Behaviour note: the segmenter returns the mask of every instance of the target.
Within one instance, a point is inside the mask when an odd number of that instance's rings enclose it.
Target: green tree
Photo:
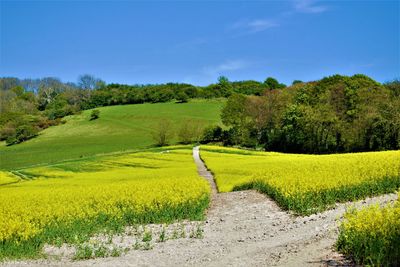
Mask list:
[[[162,119],[164,120],[160,120],[154,131],[152,136],[154,141],[155,141],[157,146],[164,146],[168,145],[170,141],[174,136],[173,125],[171,121],[167,119]]]
[[[187,103],[189,98],[187,94],[183,91],[181,90],[177,92],[175,97],[178,103]]]
[[[181,126],[178,133],[178,138],[180,143],[185,144],[196,143],[200,142],[204,127],[204,123],[202,121],[190,119],[185,119],[187,120],[182,121]]]
[[[281,89],[286,87],[287,86],[283,84],[278,82],[278,80],[272,77],[268,77],[264,82],[264,83],[267,87],[267,88],[271,90],[276,89]]]
[[[228,97],[232,94],[233,90],[232,84],[230,82],[227,77],[223,76],[220,76],[218,79],[217,89],[220,93],[220,95],[224,97]]]
[[[303,83],[303,81],[299,80],[294,80],[292,83],[292,85]]]
[[[243,139],[245,135],[247,130],[246,125],[247,114],[246,113],[246,100],[247,100],[245,96],[240,94],[234,94],[229,97],[225,105],[222,110],[221,115],[221,119],[224,125],[231,126],[232,131],[231,134],[232,140],[235,144],[239,144]]]

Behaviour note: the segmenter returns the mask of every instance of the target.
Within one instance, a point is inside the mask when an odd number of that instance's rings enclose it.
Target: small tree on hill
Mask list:
[[[171,139],[173,138],[174,134],[173,130],[173,126],[170,120],[164,119],[166,120],[160,120],[160,121],[152,135],[153,139],[156,143],[157,146],[163,146],[168,145]]]
[[[187,119],[182,122],[182,123],[178,133],[179,142],[183,144],[187,144],[200,142],[202,135],[204,127],[204,123],[199,120]]]

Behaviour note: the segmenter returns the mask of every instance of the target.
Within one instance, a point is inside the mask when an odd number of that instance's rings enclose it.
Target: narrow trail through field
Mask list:
[[[6,266],[104,266],[341,266],[351,264],[334,252],[333,247],[337,237],[338,219],[342,216],[349,204],[359,207],[377,203],[383,204],[395,201],[398,194],[391,194],[367,199],[353,203],[337,204],[335,209],[305,217],[295,216],[283,210],[270,198],[253,190],[227,193],[218,193],[212,174],[207,169],[200,157],[198,146],[192,152],[200,175],[209,181],[212,189],[212,202],[203,228],[205,236],[201,239],[185,238],[171,240],[156,244],[152,250],[132,250],[119,257],[111,258],[100,258],[83,261],[73,261],[69,259],[36,261],[7,263]]]
[[[212,194],[211,201],[213,204],[213,199],[214,201],[218,192],[217,187],[214,180],[213,174],[208,170],[200,156],[200,148],[201,147],[197,146],[193,148],[193,156],[199,175],[204,178],[209,182],[211,188]]]

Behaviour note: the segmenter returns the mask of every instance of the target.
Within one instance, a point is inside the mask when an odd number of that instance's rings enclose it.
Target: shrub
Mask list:
[[[30,139],[38,135],[38,128],[31,125],[22,125],[16,128],[15,135],[14,135],[7,137],[6,142],[7,145],[10,145],[17,144]]]
[[[201,143],[205,143],[218,142],[222,141],[223,137],[223,131],[221,127],[219,126],[210,126],[206,128],[205,128],[202,135],[201,142]]]
[[[178,103],[187,103],[189,98],[187,94],[183,91],[179,91],[177,92],[175,97]]]
[[[15,137],[16,131],[16,126],[11,123],[7,123],[7,124],[3,126],[0,130],[0,140],[6,140],[10,137]]]
[[[100,115],[100,111],[95,109],[96,110],[92,110],[90,117],[90,121],[98,119]]]

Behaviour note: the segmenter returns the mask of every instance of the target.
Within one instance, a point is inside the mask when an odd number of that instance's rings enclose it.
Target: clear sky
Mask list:
[[[276,77],[279,81],[289,84],[295,79],[306,81],[318,79],[333,74],[351,75],[357,73],[363,73],[381,82],[400,77],[400,1],[314,1],[310,0],[288,1],[71,1],[0,1],[1,36],[0,45],[0,76],[12,76],[21,78],[58,77],[65,81],[75,82],[79,74],[92,74],[108,82],[135,83],[187,82],[203,86],[216,81],[218,76],[225,75],[231,80],[241,80],[250,79],[262,81],[269,76]]]

